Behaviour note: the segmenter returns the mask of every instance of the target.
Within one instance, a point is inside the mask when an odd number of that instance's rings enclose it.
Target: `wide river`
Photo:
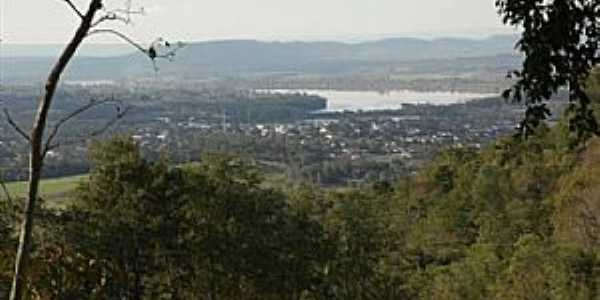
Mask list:
[[[354,111],[392,110],[401,109],[403,104],[422,104],[445,105],[457,103],[463,103],[468,101],[498,95],[492,94],[460,93],[456,92],[420,92],[407,90],[393,91],[382,93],[375,91],[349,91],[327,90],[263,90],[258,92],[285,93],[303,93],[322,96],[328,100],[327,105],[326,112]]]

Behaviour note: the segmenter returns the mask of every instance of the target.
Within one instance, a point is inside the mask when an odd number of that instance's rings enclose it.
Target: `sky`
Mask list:
[[[144,7],[146,15],[135,17],[133,25],[107,24],[107,27],[116,28],[139,41],[150,41],[159,36],[172,40],[179,40],[187,42],[220,39],[301,40],[331,40],[374,39],[379,37],[400,36],[426,37],[455,36],[483,37],[487,35],[512,32],[511,28],[502,25],[494,7],[494,0],[132,0],[135,7]],[[64,43],[73,33],[78,21],[63,0],[0,0],[0,37],[4,43]],[[125,0],[105,0],[105,5],[110,8],[123,7]],[[97,43],[119,42],[112,37],[98,37],[91,40]],[[82,11],[87,7],[89,0],[72,0]]]

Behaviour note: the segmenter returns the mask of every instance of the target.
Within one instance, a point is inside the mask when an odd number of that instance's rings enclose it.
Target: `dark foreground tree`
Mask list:
[[[106,143],[95,143],[90,151],[91,165],[89,180],[82,183],[71,205],[59,211],[46,211],[40,219],[35,234],[43,237],[33,255],[30,273],[33,278],[25,296],[40,295],[42,299],[305,299],[322,299],[327,293],[328,264],[336,258],[334,240],[328,237],[323,228],[309,213],[289,205],[287,195],[279,191],[264,187],[256,169],[241,160],[226,156],[212,156],[193,166],[173,167],[164,157],[158,160],[147,160],[139,147],[128,137],[118,137]]]
[[[512,72],[509,76],[518,79],[513,87],[505,92],[504,96],[518,102],[523,102],[527,106],[525,118],[519,129],[521,135],[527,136],[551,113],[544,103],[562,88],[567,88],[569,93],[571,119],[570,124],[571,130],[577,134],[578,141],[584,141],[592,135],[600,133],[600,128],[592,113],[591,100],[586,91],[586,80],[595,66],[600,62],[600,2],[596,0],[496,0],[496,5],[506,24],[519,27],[523,32],[516,48],[526,56],[521,70]]]
[[[106,33],[115,35],[129,43],[153,61],[157,58],[171,58],[174,54],[174,50],[170,50],[165,53],[158,52],[158,44],[163,42],[160,38],[148,48],[144,48],[116,30],[96,27],[108,22],[113,21],[129,23],[131,15],[139,12],[131,10],[130,0],[128,1],[125,9],[112,10],[105,8],[103,0],[91,0],[86,11],[82,11],[73,3],[69,0],[64,1],[81,21],[75,33],[61,54],[46,80],[45,86],[39,100],[30,134],[17,126],[15,122],[10,118],[10,114],[5,109],[5,114],[9,122],[30,145],[28,192],[25,205],[25,210],[20,230],[18,247],[15,262],[15,271],[11,290],[10,299],[15,300],[22,298],[27,265],[30,251],[35,211],[44,159],[47,152],[58,146],[54,140],[61,125],[83,112],[107,101],[93,101],[70,114],[58,121],[53,129],[46,135],[46,129],[48,121],[48,116],[56,90],[62,74],[80,46],[86,38],[92,35]],[[122,116],[124,112],[118,112],[117,119]],[[164,42],[164,46],[170,47],[169,43]]]

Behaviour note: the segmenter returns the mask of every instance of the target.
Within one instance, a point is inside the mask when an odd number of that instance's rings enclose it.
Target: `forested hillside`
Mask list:
[[[233,157],[206,155],[198,166],[172,167],[166,159],[146,160],[133,140],[124,137],[97,143],[91,148],[92,172],[65,209],[40,209],[28,287],[28,299],[450,299],[597,299],[600,287],[600,259],[597,244],[600,238],[599,196],[600,176],[600,140],[594,139],[581,145],[571,133],[565,121],[551,128],[540,127],[535,137],[525,140],[509,137],[501,139],[481,151],[459,148],[449,149],[416,175],[394,182],[383,182],[359,189],[331,191],[309,186],[267,186],[252,164]],[[7,291],[15,242],[12,238],[16,202],[2,201],[1,276],[0,293]]]
[[[6,126],[2,127],[1,169],[16,178],[26,173],[27,184],[0,181],[0,299],[21,300],[105,299],[140,300],[144,299],[269,300],[382,299],[397,300],[479,299],[518,300],[600,299],[600,14],[599,1],[495,0],[492,5],[504,24],[516,28],[520,36],[513,51],[497,45],[515,42],[510,36],[480,40],[439,39],[430,41],[400,39],[354,44],[327,42],[268,43],[251,41],[211,42],[189,45],[160,38],[141,45],[115,24],[130,25],[132,16],[145,15],[145,9],[132,7],[132,0],[113,8],[105,0],[90,0],[85,11],[78,2],[63,0],[79,24],[57,59],[19,57],[3,67],[9,83],[36,82],[53,65],[41,89],[18,85],[3,87],[11,99],[1,99]],[[388,92],[417,86],[416,90],[501,92],[504,100],[523,109],[498,105],[497,98],[447,106],[402,102],[399,110],[335,112],[326,98],[288,90],[312,88]],[[76,57],[81,45],[96,34],[110,34],[134,47],[136,55],[115,57]],[[86,161],[76,189],[60,185],[76,179],[42,181],[57,166],[74,160]],[[20,15],[38,32],[23,41],[35,41],[46,27],[32,11],[45,7],[41,2],[34,7],[21,7]],[[339,15],[350,10],[353,23],[359,15],[380,18],[348,2],[348,8],[325,14],[337,28]],[[123,130],[108,134],[135,104],[140,110]],[[461,1],[453,24],[472,8]],[[71,141],[60,133],[73,133],[74,147],[57,150]],[[412,16],[421,19],[435,17],[430,9]],[[186,6],[198,25],[198,6]],[[303,15],[301,25],[313,25],[313,19]],[[198,27],[177,19],[186,31]],[[244,15],[259,17],[250,5]],[[226,23],[234,10],[227,7],[227,17],[218,17]],[[340,176],[349,184],[337,185]]]

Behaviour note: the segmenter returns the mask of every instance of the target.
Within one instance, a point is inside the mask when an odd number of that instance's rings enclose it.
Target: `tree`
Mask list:
[[[374,186],[369,189],[358,191],[333,193],[328,196],[331,207],[323,221],[326,225],[330,235],[336,238],[337,253],[334,260],[330,263],[328,281],[333,297],[341,299],[405,299],[404,278],[402,273],[406,267],[402,252],[404,243],[404,228],[399,224],[400,220],[399,213],[395,206],[396,202],[392,200],[393,190]]]
[[[512,72],[509,77],[515,76],[517,80],[514,86],[505,92],[504,96],[518,102],[524,101],[527,107],[525,118],[520,124],[519,135],[529,136],[535,129],[550,113],[544,102],[548,100],[563,87],[567,86],[571,104],[569,109],[572,113],[570,124],[571,130],[576,132],[579,140],[584,141],[593,134],[600,134],[600,129],[591,109],[591,100],[586,90],[586,80],[592,70],[600,61],[600,2],[593,0],[531,0],[527,1],[517,0],[496,0],[495,4],[503,18],[504,23],[521,27],[523,31],[522,35],[516,46],[526,56],[521,70]]]
[[[164,158],[152,161],[142,154],[141,147],[128,137],[116,137],[107,142],[93,143],[90,153],[91,167],[89,179],[81,184],[71,206],[56,212],[42,211],[35,234],[43,237],[32,256],[26,295],[39,295],[45,299],[305,299],[319,299],[328,293],[328,264],[335,259],[335,243],[307,209],[292,206],[286,194],[264,186],[255,167],[229,156],[208,156],[199,164],[174,167]]]
[[[495,299],[505,300],[530,299],[596,299],[597,282],[597,261],[594,254],[587,253],[576,247],[550,243],[536,235],[530,234],[525,234],[515,243],[512,257],[506,260],[508,264],[498,283],[497,292]]]
[[[213,155],[205,157],[204,162],[195,167],[185,169],[188,197],[184,206],[186,227],[185,244],[187,261],[183,277],[190,282],[191,293],[186,297],[197,299],[302,299],[308,294],[316,297],[327,290],[324,286],[327,262],[333,259],[334,252],[319,223],[311,219],[308,214],[289,205],[285,194],[272,189],[261,187],[262,182],[255,167],[233,157]]]
[[[170,292],[170,277],[160,277],[166,271],[174,268],[169,265],[174,256],[173,251],[178,248],[183,217],[181,209],[184,203],[184,191],[183,174],[177,168],[171,168],[166,160],[162,159],[156,162],[151,162],[144,159],[138,146],[130,138],[119,137],[108,143],[98,143],[93,146],[91,152],[92,167],[89,181],[80,187],[75,208],[70,211],[86,216],[86,222],[73,223],[68,236],[74,240],[70,243],[79,246],[78,253],[85,253],[97,261],[107,262],[113,271],[103,286],[112,292],[110,298],[142,299],[150,295],[162,295]]]
[[[436,275],[424,293],[426,293],[428,299],[459,299],[463,300],[470,299],[494,299],[492,296],[493,289],[491,287],[495,282],[499,272],[502,268],[498,257],[493,246],[485,244],[475,244],[467,252],[468,256],[462,261],[438,268],[433,271]]]
[[[125,35],[114,29],[97,28],[98,26],[110,21],[129,23],[131,15],[139,12],[131,10],[131,2],[128,1],[125,9],[110,10],[105,7],[103,0],[90,0],[87,10],[82,13],[71,0],[64,1],[81,21],[75,33],[61,54],[51,71],[46,81],[44,89],[39,99],[31,131],[27,133],[14,122],[6,109],[5,114],[8,121],[23,138],[28,142],[30,147],[29,156],[29,169],[28,192],[26,200],[25,209],[20,230],[18,247],[15,262],[15,271],[10,296],[10,300],[20,300],[23,294],[23,290],[31,244],[36,204],[39,197],[38,193],[45,156],[52,149],[59,146],[54,140],[61,126],[77,115],[107,101],[93,101],[61,119],[57,122],[52,130],[46,135],[46,129],[48,121],[48,116],[56,90],[62,74],[84,40],[92,35],[105,33],[115,35],[129,43],[153,61],[158,58],[172,58],[176,50],[170,50],[164,53],[158,53],[161,43],[170,48],[171,44],[159,39],[150,45],[147,49],[134,42]],[[117,118],[122,117],[124,112],[117,112]]]

